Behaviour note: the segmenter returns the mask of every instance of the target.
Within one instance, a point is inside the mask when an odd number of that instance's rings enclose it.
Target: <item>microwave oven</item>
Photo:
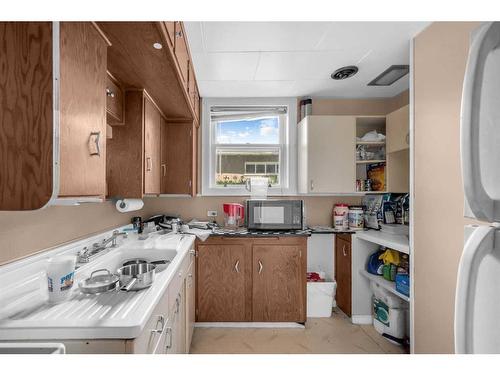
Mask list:
[[[246,205],[246,221],[248,229],[257,230],[300,230],[305,229],[304,208],[304,204],[303,200],[247,200]]]

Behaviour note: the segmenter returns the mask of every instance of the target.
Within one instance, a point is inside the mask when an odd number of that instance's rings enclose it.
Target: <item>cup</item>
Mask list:
[[[76,256],[60,256],[58,257],[49,259],[49,262],[47,270],[47,276],[48,288],[49,302],[56,303],[66,300],[69,296],[74,283],[74,276],[76,261]]]

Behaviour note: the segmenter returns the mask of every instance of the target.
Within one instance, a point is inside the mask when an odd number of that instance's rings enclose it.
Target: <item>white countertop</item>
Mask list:
[[[184,258],[194,246],[194,235],[162,235],[155,234],[143,241],[137,239],[137,234],[131,234],[116,248],[99,257],[77,270],[75,276],[75,285],[71,296],[67,301],[54,305],[49,304],[44,293],[46,286],[45,269],[49,256],[74,254],[87,243],[92,243],[109,235],[112,231],[29,258],[0,267],[0,282],[5,291],[0,294],[0,340],[28,340],[101,339],[130,339],[139,336],[155,307],[164,293]],[[108,267],[113,271],[124,254],[134,254],[143,253],[152,256],[164,247],[175,246],[177,253],[168,267],[164,270],[156,274],[154,284],[146,289],[134,292],[110,292],[99,295],[86,295],[79,292],[78,281],[89,276],[91,271]],[[26,305],[24,309],[15,308]],[[13,294],[9,289],[18,291]]]

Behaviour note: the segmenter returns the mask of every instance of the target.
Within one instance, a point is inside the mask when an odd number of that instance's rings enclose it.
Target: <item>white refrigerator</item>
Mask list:
[[[478,224],[466,225],[464,229],[464,247],[459,266],[455,304],[455,352],[460,354],[469,353],[500,353],[500,22],[485,23],[474,32],[472,37],[463,85],[461,116],[461,152],[462,174],[465,196],[465,217],[474,219]]]

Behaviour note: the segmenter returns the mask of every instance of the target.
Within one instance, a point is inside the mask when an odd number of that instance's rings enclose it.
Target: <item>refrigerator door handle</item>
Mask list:
[[[457,278],[457,283],[455,301],[455,317],[454,321],[455,341],[455,353],[460,354],[473,353],[473,319],[473,315],[476,282],[478,274],[478,268],[484,255],[494,247],[495,232],[498,228],[486,226],[478,226],[473,228],[471,235],[467,238],[464,246],[464,250],[460,260]]]
[[[467,201],[473,214],[479,219],[489,221],[495,221],[500,219],[499,215],[495,215],[495,200],[490,197],[484,187],[481,175],[480,162],[480,122],[481,100],[481,91],[483,84],[483,77],[486,59],[489,53],[498,46],[500,39],[500,22],[490,22],[480,28],[474,38],[470,47],[463,84],[461,108],[461,158],[464,189]],[[486,160],[483,162],[492,162],[492,160]]]

